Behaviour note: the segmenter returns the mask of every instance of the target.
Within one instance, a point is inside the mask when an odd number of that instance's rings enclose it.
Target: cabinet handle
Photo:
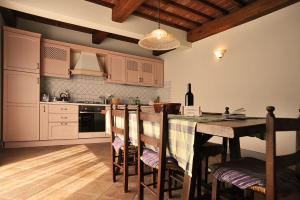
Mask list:
[[[61,117],[61,119],[68,119],[68,117]]]
[[[108,74],[108,79],[111,79],[111,74]]]
[[[43,112],[45,112],[45,106],[43,106]]]
[[[41,63],[37,62],[37,69],[40,69],[40,64]]]

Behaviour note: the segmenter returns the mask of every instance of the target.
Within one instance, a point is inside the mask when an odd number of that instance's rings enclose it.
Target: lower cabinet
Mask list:
[[[70,122],[62,122],[58,123],[49,123],[49,139],[53,140],[56,139],[78,139],[78,123]]]
[[[64,104],[56,105],[49,105],[46,103],[42,103],[40,106],[40,140],[53,140],[74,139],[78,139],[78,105],[68,105]]]
[[[14,141],[14,142],[21,141],[35,141],[39,140],[39,107],[35,104],[21,105],[23,104],[6,104],[3,107],[3,138],[5,142],[9,142]]]

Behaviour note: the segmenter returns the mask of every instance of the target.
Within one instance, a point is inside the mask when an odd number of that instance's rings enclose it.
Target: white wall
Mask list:
[[[247,115],[252,116],[265,116],[266,112],[265,107],[268,105],[273,105],[277,108],[275,112],[278,116],[289,116],[294,117],[298,115],[298,108],[300,108],[300,83],[299,81],[300,69],[300,2],[255,20],[210,37],[194,43],[191,49],[182,51],[177,50],[164,55],[165,63],[165,80],[171,82],[171,101],[184,103],[184,97],[187,83],[191,82],[196,105],[201,105],[205,111],[223,112],[226,105],[232,108],[238,108],[243,107],[247,109]],[[295,136],[289,133],[289,137],[281,136],[278,140],[280,153],[290,152],[295,150]],[[264,142],[253,138],[243,138],[241,142],[242,148],[264,152]],[[226,55],[220,60],[215,59],[213,53],[214,49],[221,47],[228,49]]]

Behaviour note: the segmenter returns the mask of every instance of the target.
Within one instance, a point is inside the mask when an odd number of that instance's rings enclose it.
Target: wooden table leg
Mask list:
[[[224,136],[223,141],[223,145],[224,151],[222,152],[221,161],[221,162],[225,162],[227,159],[228,144],[228,138],[225,138]]]
[[[236,160],[241,158],[240,143],[239,137],[234,137],[236,138],[230,138],[229,140],[230,156],[230,160]]]

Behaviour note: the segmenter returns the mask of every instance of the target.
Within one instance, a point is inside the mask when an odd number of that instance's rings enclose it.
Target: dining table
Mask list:
[[[249,136],[257,137],[264,140],[266,119],[262,118],[247,117],[242,119],[230,119],[222,114],[220,113],[203,113],[203,115],[191,117],[179,115],[168,114],[168,121],[169,127],[168,138],[168,145],[167,154],[177,160],[179,165],[185,172],[184,176],[183,191],[181,197],[184,200],[189,200],[194,198],[197,178],[199,175],[202,157],[201,150],[202,145],[214,136],[223,138],[223,145],[225,150],[222,157],[222,161],[225,161],[227,154],[227,148],[229,143],[229,154],[230,160],[239,159],[241,156],[240,141],[240,137]],[[130,110],[129,115],[129,137],[132,144],[137,146],[137,137],[138,139],[136,112]],[[144,122],[143,124],[144,132],[151,136],[159,137],[159,127],[157,123],[149,122]],[[123,121],[121,118],[115,120],[116,126],[120,128],[124,127]],[[106,120],[106,132],[109,133],[109,115],[107,111]]]

